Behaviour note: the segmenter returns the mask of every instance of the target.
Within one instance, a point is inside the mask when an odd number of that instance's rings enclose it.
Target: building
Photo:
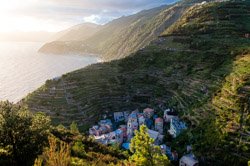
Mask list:
[[[149,119],[153,117],[152,116],[154,115],[154,109],[148,108],[147,108],[143,110],[144,117]]]
[[[181,158],[179,162],[179,166],[198,166],[199,163],[195,156],[191,153],[187,155],[186,155]]]
[[[159,132],[161,134],[163,134],[163,129],[164,123],[162,118],[156,118],[155,121],[155,130]]]
[[[127,126],[125,125],[121,125],[120,124],[119,129],[123,131],[123,135],[124,141],[127,137]]]
[[[93,127],[89,129],[89,135],[93,135],[97,136],[101,135],[100,130],[99,132],[99,127],[100,126],[97,125],[93,126]]]
[[[147,127],[147,128],[152,129],[154,124],[153,125],[153,120],[149,119],[147,119],[146,118],[145,123]]]
[[[139,126],[140,126],[144,124],[145,124],[145,119],[143,114],[142,113],[138,113],[137,118],[138,116],[138,120]]]
[[[103,134],[99,136],[94,136],[95,141],[102,144],[107,145],[122,144],[123,142],[123,131],[120,129],[118,129],[114,131],[106,134]]]
[[[127,138],[129,142],[134,135],[134,131],[137,130],[138,130],[139,124],[137,118],[138,111],[134,111],[129,115],[127,125]]]
[[[123,148],[127,150],[131,149],[130,148],[130,143],[123,143],[122,145],[122,149]]]
[[[170,129],[168,131],[171,136],[172,134],[172,138],[173,136],[174,138],[178,136],[183,130],[187,129],[186,125],[183,121],[182,123],[178,118],[172,118],[170,122]]]
[[[148,129],[148,133],[150,137],[154,140],[154,144],[156,145],[160,145],[163,141],[164,135],[162,135],[158,132],[153,130]]]
[[[164,117],[163,117],[165,122],[169,123],[170,122],[172,118],[176,118],[177,117],[177,113],[174,111],[170,109],[166,109],[164,112]]]
[[[112,126],[112,123],[110,119],[103,119],[105,120],[101,120],[97,123],[101,126],[104,126],[109,125],[107,126]]]
[[[123,131],[119,129],[116,130],[107,134],[106,135],[107,140],[108,144],[114,145],[115,144],[122,144],[123,142]]]
[[[114,121],[116,122],[120,122],[125,120],[124,115],[124,113],[122,112],[114,112]]]
[[[128,120],[128,118],[130,113],[131,112],[127,111],[122,112],[124,113],[124,119],[126,123]]]
[[[105,134],[111,132],[113,130],[112,123],[110,119],[108,119],[104,120],[99,121],[99,123],[98,123],[99,125],[96,125],[90,128],[89,131],[89,135],[100,136],[103,134]]]
[[[102,136],[94,136],[95,141],[102,144],[107,145],[108,144],[108,140],[106,139],[105,135],[100,135]]]

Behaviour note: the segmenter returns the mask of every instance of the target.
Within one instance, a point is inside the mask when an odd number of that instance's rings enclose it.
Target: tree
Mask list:
[[[143,124],[140,128],[140,131],[136,131],[135,136],[131,141],[130,150],[133,154],[130,158],[129,160],[134,163],[139,166],[147,166],[166,165],[170,165],[169,161],[166,155],[164,153],[163,155],[159,146],[157,146],[153,145],[154,141],[149,135],[147,131],[148,130],[146,126],[144,125]]]
[[[70,131],[75,134],[79,133],[78,126],[77,128],[77,123],[74,121],[73,121],[70,126]]]
[[[47,143],[47,138],[49,131],[50,123],[50,119],[41,113],[33,115],[29,112],[27,108],[21,107],[17,105],[13,104],[9,102],[0,102],[0,148],[7,150],[10,154],[8,161],[10,165],[29,165],[34,162],[35,157],[42,151],[42,147]]]
[[[44,151],[42,156],[41,156],[37,159],[38,161],[40,160],[44,161],[46,165],[51,166],[69,166],[70,164],[70,146],[66,143],[57,139],[56,137],[50,136],[49,139],[49,146],[51,146]]]

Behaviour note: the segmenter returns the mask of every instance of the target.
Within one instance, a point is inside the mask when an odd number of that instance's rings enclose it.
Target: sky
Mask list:
[[[36,31],[40,31],[57,32],[63,30],[72,26],[78,24],[86,22],[90,22],[98,24],[104,24],[114,19],[122,16],[129,15],[133,14],[142,10],[151,8],[174,2],[178,0],[0,0],[0,33],[7,32],[12,32],[21,31],[25,32]]]

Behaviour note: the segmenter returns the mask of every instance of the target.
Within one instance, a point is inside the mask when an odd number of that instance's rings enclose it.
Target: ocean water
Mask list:
[[[8,100],[12,102],[17,102],[27,95],[29,93],[35,90],[45,83],[46,80],[54,78],[66,73],[82,68],[90,64],[96,63],[99,59],[96,57],[91,57],[75,55],[55,55],[41,54],[36,51],[41,47],[43,43],[25,42],[0,42],[0,100]]]

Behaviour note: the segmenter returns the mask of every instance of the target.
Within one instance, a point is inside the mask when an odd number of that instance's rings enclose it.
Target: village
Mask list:
[[[172,109],[168,109],[164,110],[164,114],[162,118],[156,115],[154,109],[150,108],[145,108],[141,113],[138,109],[131,112],[127,111],[119,112],[114,112],[112,120],[108,119],[104,116],[104,119],[99,121],[97,125],[92,126],[89,130],[89,136],[93,138],[97,142],[106,145],[119,145],[122,149],[129,150],[130,146],[130,141],[134,136],[135,130],[138,130],[141,125],[146,125],[148,129],[148,133],[150,137],[154,140],[154,145],[160,146],[162,153],[166,154],[171,161],[179,162],[179,166],[194,166],[198,165],[198,161],[192,152],[192,147],[187,145],[187,153],[179,159],[178,154],[175,150],[173,152],[170,147],[164,144],[163,145],[164,134],[169,134],[173,139],[180,135],[183,131],[187,129],[186,123],[180,120],[176,112]],[[167,132],[164,133],[164,129],[168,126]]]

